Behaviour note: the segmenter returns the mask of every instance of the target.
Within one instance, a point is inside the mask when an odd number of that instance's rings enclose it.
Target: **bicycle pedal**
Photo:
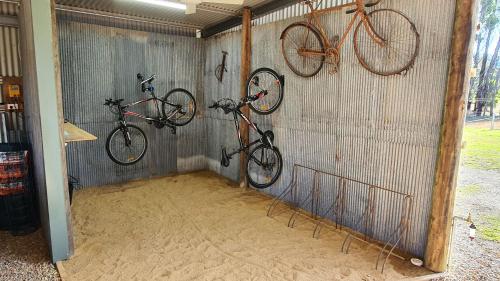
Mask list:
[[[227,154],[227,152],[225,148],[223,148],[221,154],[222,154],[221,159],[221,165],[225,167],[228,167],[230,164],[230,159],[231,159]]]
[[[337,47],[339,43],[340,39],[339,35],[334,35],[336,36],[333,36],[331,40],[332,44],[332,46],[333,46]]]
[[[338,66],[334,64],[332,64],[329,70],[328,69],[329,74],[333,75],[337,73],[338,71]]]

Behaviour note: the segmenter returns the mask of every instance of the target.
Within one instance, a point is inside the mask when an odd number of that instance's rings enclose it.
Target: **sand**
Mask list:
[[[341,253],[340,248],[345,234],[334,231],[323,231],[320,239],[312,238],[313,225],[303,219],[298,221],[296,228],[287,228],[287,221],[290,213],[284,213],[272,218],[266,216],[267,207],[272,200],[254,191],[246,191],[210,172],[196,173],[104,187],[83,189],[76,192],[72,209],[76,249],[74,256],[63,264],[70,280],[263,280],[399,280],[407,276],[416,276],[426,274],[424,270],[416,268],[396,258],[391,258],[383,274],[375,269],[375,262],[379,251],[360,242],[354,242],[348,255]]]

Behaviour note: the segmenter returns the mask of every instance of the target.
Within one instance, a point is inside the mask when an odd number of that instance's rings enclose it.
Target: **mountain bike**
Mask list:
[[[227,154],[226,148],[222,148],[221,166],[228,167],[233,156],[242,152],[248,155],[246,174],[249,183],[256,188],[261,189],[267,188],[276,182],[280,176],[282,171],[283,163],[282,157],[280,151],[273,145],[274,137],[274,133],[269,130],[264,132],[258,128],[256,124],[252,122],[242,113],[241,108],[248,105],[253,101],[259,98],[258,96],[250,96],[236,103],[234,100],[226,98],[218,101],[208,107],[214,109],[222,109],[225,114],[232,113],[234,122],[238,136],[239,144],[239,148]],[[241,135],[238,117],[242,118],[249,126],[259,134],[259,138],[247,145],[244,144]],[[250,147],[257,145],[254,149],[250,151]]]
[[[408,17],[398,11],[390,9],[380,9],[367,13],[364,8],[377,5],[381,0],[365,4],[365,0],[356,0],[351,3],[325,9],[319,10],[322,0],[300,1],[310,8],[310,13],[306,15],[307,20],[289,25],[281,34],[282,46],[282,53],[289,68],[296,74],[303,77],[311,77],[317,74],[326,62],[332,66],[331,73],[336,73],[340,63],[340,52],[357,19],[361,18],[354,31],[353,43],[355,53],[362,66],[371,72],[379,75],[386,76],[406,73],[414,64],[419,51],[420,37],[415,26]],[[355,6],[355,9],[347,10],[346,14],[354,14],[352,18],[341,37],[335,36],[331,41],[319,19],[320,15],[339,10],[349,6]]]
[[[151,85],[156,76],[154,75],[146,79],[142,74],[137,74],[137,78],[140,82],[142,93],[148,93],[152,97],[122,106],[123,99],[114,100],[112,99],[107,99],[104,105],[109,107],[110,111],[118,116],[119,126],[112,131],[109,135],[106,142],[106,151],[111,160],[120,165],[131,165],[136,163],[142,159],[146,152],[148,144],[147,138],[143,130],[136,126],[127,123],[126,117],[131,116],[146,120],[148,124],[152,124],[159,129],[166,127],[170,128],[174,135],[176,132],[176,127],[184,126],[190,123],[194,118],[196,111],[196,103],[194,98],[190,92],[184,89],[178,88],[170,91],[161,99],[155,95],[155,88]],[[129,110],[132,106],[152,102],[154,106],[155,116],[149,117]]]

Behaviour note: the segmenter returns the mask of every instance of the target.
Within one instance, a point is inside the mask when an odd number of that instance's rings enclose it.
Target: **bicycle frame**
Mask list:
[[[260,143],[264,143],[264,142],[263,138],[266,137],[264,132],[262,132],[255,123],[251,122],[239,109],[236,109],[233,113],[234,122],[238,137],[240,148],[228,154],[229,158],[244,151],[248,151],[250,147],[260,142]],[[249,126],[251,128],[258,133],[261,137],[261,138],[252,142],[247,145],[245,145],[242,139],[239,122],[238,120],[238,116],[240,116]],[[273,145],[271,141],[272,140],[268,140],[269,143],[272,147]]]
[[[122,106],[121,107],[121,114],[124,116],[131,116],[147,120],[148,121],[158,121],[157,119],[148,117],[144,115],[131,111],[126,110],[131,107],[139,104],[146,103],[150,101],[154,101],[156,110],[159,115],[160,111],[158,103],[158,98],[154,96],[154,97],[147,99],[142,100],[135,102]]]
[[[364,0],[356,0],[355,2],[321,10],[316,9],[311,1],[305,4],[310,7],[310,13],[306,14],[308,25],[313,28],[319,31],[326,50],[334,48],[339,54],[346,40],[348,35],[359,17],[363,23],[370,37],[378,44],[382,46],[385,44],[384,39],[379,36],[374,30],[366,13]],[[318,17],[321,15],[340,10],[346,7],[350,7],[352,6],[356,6],[353,17],[346,28],[337,46],[332,46],[324,27]],[[321,52],[310,50],[303,50],[300,54],[307,55],[326,56],[328,52]],[[308,34],[305,39],[307,43]]]
[[[169,119],[176,115],[179,109],[175,110],[168,116],[166,116],[165,120],[161,120],[161,113],[159,105],[159,101],[163,102],[155,96],[154,91],[150,91],[152,97],[147,99],[142,100],[121,106],[119,106],[119,121],[122,125],[126,125],[125,117],[130,116],[138,118],[143,119],[149,122],[159,122],[171,128],[176,127],[168,123]],[[157,114],[160,117],[156,118],[148,117],[139,113],[127,110],[129,108],[141,104],[146,103],[152,101],[154,102]],[[175,105],[167,102],[164,102],[171,106],[175,107]]]

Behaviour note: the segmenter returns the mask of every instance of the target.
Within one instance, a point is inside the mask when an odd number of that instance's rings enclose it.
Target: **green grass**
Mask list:
[[[478,128],[466,126],[464,130],[464,137],[463,139],[465,143],[462,153],[462,162],[464,166],[485,170],[496,170],[500,171],[500,130],[490,130],[486,128]]]
[[[484,222],[480,228],[478,229],[480,233],[482,238],[488,240],[498,242],[500,242],[500,217],[490,216],[486,216],[482,218]]]
[[[470,184],[472,185],[468,185],[461,187],[458,188],[458,192],[463,195],[471,195],[479,193],[481,191],[481,187],[477,184]]]

